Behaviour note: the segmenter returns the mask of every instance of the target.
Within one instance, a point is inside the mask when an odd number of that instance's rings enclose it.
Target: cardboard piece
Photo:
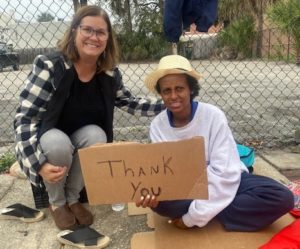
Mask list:
[[[149,213],[147,215],[147,226],[150,228],[154,229],[155,227],[153,215],[153,212]]]
[[[107,144],[94,146],[88,148],[80,149],[79,154],[82,171],[90,205],[105,204],[109,204],[119,202],[134,202],[142,195],[152,194],[156,195],[158,200],[191,199],[208,199],[207,180],[205,161],[204,141],[202,136],[190,139],[173,142],[156,143],[152,144],[128,143]]]
[[[293,222],[295,220],[289,213],[279,219],[270,226],[263,230],[258,232],[227,232],[217,220],[212,220],[208,225],[203,228],[198,228],[186,230],[179,229],[168,223],[168,218],[165,218],[153,213],[153,217],[155,225],[155,232],[146,234],[142,233],[136,234],[131,238],[131,249],[138,249],[143,248],[143,245],[147,245],[147,249],[164,249],[168,248],[177,249],[250,249],[258,248],[267,242],[277,233],[286,226]]]
[[[154,232],[140,232],[142,233],[138,233],[134,234],[131,240],[131,249],[155,249],[154,244],[155,246],[155,236]]]
[[[136,204],[134,203],[128,203],[128,215],[131,216],[138,215],[147,214],[151,212],[152,212],[150,208],[148,208],[136,207]]]
[[[156,227],[155,236],[155,248],[160,249],[171,248],[175,249],[179,248],[194,249],[204,248],[215,249],[241,249],[239,248],[250,249],[257,248],[267,242],[270,238],[284,227],[289,224],[294,220],[290,215],[286,215],[264,230],[257,232],[227,232],[217,220],[213,220],[203,229],[198,228],[190,230],[181,230],[167,223],[168,218],[163,218],[155,213],[154,217],[155,229]]]

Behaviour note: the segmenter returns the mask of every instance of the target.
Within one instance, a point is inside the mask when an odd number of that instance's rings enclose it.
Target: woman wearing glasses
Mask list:
[[[93,214],[78,202],[79,194],[84,185],[77,152],[78,149],[98,143],[113,142],[113,112],[115,106],[131,114],[139,113],[144,116],[152,116],[158,113],[164,108],[160,101],[136,98],[124,87],[120,73],[116,67],[117,61],[117,50],[109,17],[104,10],[96,6],[84,6],[77,12],[63,38],[58,44],[59,52],[46,56],[41,54],[34,59],[33,68],[28,77],[25,88],[20,95],[20,102],[14,121],[17,159],[33,185],[39,186],[44,181],[49,197],[50,211],[58,228],[63,229],[71,229],[79,225],[91,225],[93,221]]]

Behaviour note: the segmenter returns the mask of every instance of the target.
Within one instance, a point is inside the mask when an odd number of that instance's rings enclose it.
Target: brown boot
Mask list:
[[[86,225],[88,226],[92,224],[93,222],[93,216],[90,211],[85,208],[80,202],[78,202],[69,206],[70,208],[70,209],[75,216],[77,220],[80,225]]]
[[[73,229],[77,226],[76,218],[69,208],[68,205],[65,204],[64,206],[56,208],[57,209],[53,210],[50,204],[49,210],[50,208],[50,212],[54,220],[57,227],[62,230]]]

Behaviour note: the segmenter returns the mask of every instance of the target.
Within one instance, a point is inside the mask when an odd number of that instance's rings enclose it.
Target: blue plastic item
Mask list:
[[[251,172],[253,171],[253,167],[255,160],[255,153],[254,149],[247,146],[241,144],[237,144],[237,148],[239,153],[240,159],[245,165],[249,170]]]

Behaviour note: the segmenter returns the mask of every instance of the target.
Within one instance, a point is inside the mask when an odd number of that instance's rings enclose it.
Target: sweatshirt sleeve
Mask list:
[[[201,227],[205,226],[208,222],[229,205],[235,197],[240,182],[242,169],[235,142],[227,122],[225,115],[221,112],[221,116],[214,120],[211,127],[210,134],[211,134],[208,143],[208,163],[207,168],[209,200],[194,200],[191,204],[188,212],[182,218],[185,224],[189,227],[196,226]]]

